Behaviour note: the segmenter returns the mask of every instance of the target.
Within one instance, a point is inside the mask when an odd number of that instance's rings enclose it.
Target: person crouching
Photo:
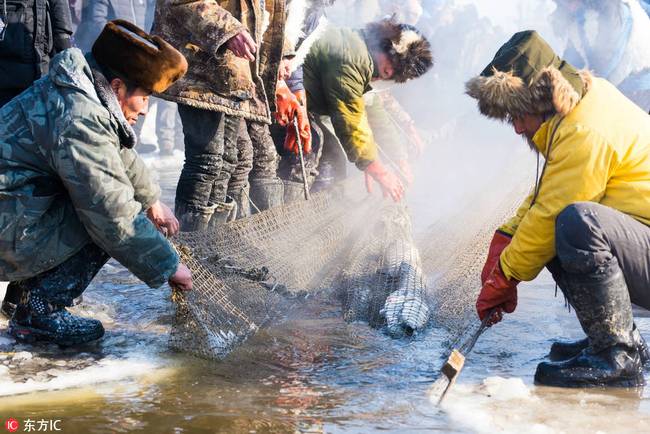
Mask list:
[[[9,291],[21,293],[9,324],[9,333],[21,342],[48,341],[63,345],[74,345],[100,338],[105,330],[98,320],[74,316],[65,309],[80,295],[111,256],[152,288],[168,283],[183,290],[192,289],[192,275],[163,234],[175,234],[179,225],[170,209],[159,201],[160,192],[144,163],[133,149],[135,136],[131,127],[147,110],[148,95],[165,89],[185,73],[188,63],[177,50],[160,38],[152,37],[128,21],[116,20],[107,24],[86,57],[76,48],[67,49],[53,58],[48,75],[0,109],[0,225],[0,280],[10,280]]]

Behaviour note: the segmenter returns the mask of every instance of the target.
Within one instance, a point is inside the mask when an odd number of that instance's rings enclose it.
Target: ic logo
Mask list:
[[[19,429],[19,423],[16,419],[12,418],[10,418],[5,422],[5,426],[8,431],[13,433]]]

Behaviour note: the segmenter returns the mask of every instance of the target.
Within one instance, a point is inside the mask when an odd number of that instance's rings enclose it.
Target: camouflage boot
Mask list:
[[[273,179],[255,179],[251,180],[250,189],[250,197],[252,201],[257,207],[261,211],[280,206],[283,204],[284,186],[283,182],[278,177]]]
[[[187,232],[204,231],[208,229],[209,224],[215,209],[211,207],[202,207],[190,206],[185,203],[180,201],[176,201],[175,206],[175,214],[179,222],[181,232]]]
[[[232,221],[236,219],[237,213],[237,203],[230,201],[232,202],[221,202],[217,204],[214,212],[209,222],[209,230],[219,226]]]
[[[101,338],[104,334],[104,329],[100,321],[93,319],[75,316],[68,312],[64,306],[55,306],[49,303],[44,299],[27,293],[18,305],[9,325],[9,333],[21,342],[30,343],[41,341],[53,343],[63,346],[71,346],[86,343]]]
[[[229,192],[228,196],[236,205],[236,219],[239,219],[249,217],[251,214],[251,208],[249,198],[249,192],[250,188],[248,184],[236,192]]]
[[[589,340],[589,346],[573,357],[563,361],[553,362],[543,362],[538,365],[535,375],[535,382],[539,384],[562,387],[595,387],[602,386],[625,387],[636,387],[644,384],[641,359],[633,338],[633,319],[630,298],[624,277],[614,257],[614,263],[606,270],[587,275],[567,275],[565,293],[574,309],[582,327]]]

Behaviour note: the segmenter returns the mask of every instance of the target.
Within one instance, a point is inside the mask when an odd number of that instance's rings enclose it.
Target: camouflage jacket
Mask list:
[[[181,51],[188,61],[189,67],[187,74],[167,90],[161,97],[181,104],[243,117],[250,120],[270,123],[279,63],[285,50],[284,39],[285,0],[268,0],[264,1],[266,13],[262,12],[259,0],[157,0],[156,9],[152,33],[160,36]],[[256,62],[237,57],[224,45],[229,39],[247,29],[259,46]],[[264,29],[264,17],[269,14],[268,28]]]
[[[27,90],[0,109],[0,246],[0,281],[25,279],[57,266],[92,241],[150,286],[160,286],[176,271],[179,259],[173,248],[143,213],[159,197],[159,188],[153,183],[143,162],[132,148],[135,136],[124,117],[106,79],[91,66],[93,59],[86,60],[79,49],[74,48],[63,51],[53,59],[48,76],[37,81]]]

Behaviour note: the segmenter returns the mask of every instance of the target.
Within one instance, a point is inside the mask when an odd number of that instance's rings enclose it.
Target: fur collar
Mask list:
[[[556,67],[551,66],[544,68],[528,85],[512,72],[506,72],[495,70],[491,76],[478,76],[466,82],[466,93],[471,97],[477,100],[480,112],[488,117],[503,120],[525,114],[538,114],[554,112],[563,117],[573,110],[591,87],[593,76],[586,70],[578,71],[584,87],[580,95]]]
[[[118,132],[121,146],[131,149],[136,145],[136,134],[125,118],[120,107],[116,97],[108,81],[100,70],[98,64],[91,64],[91,71],[93,76],[95,89],[102,104],[109,112],[118,125]]]

